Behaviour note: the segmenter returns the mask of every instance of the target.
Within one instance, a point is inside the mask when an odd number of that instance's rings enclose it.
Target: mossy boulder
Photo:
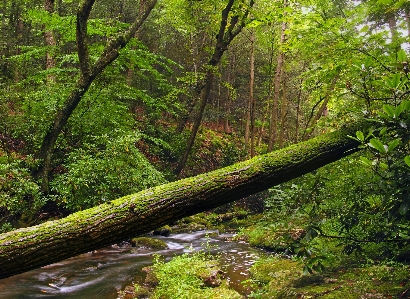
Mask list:
[[[259,289],[257,292],[257,298],[266,299],[278,299],[307,298],[342,299],[373,298],[409,298],[406,283],[408,279],[409,266],[397,264],[393,266],[379,265],[358,267],[358,266],[347,265],[349,267],[343,267],[339,266],[327,269],[322,273],[316,273],[312,275],[302,275],[302,266],[298,263],[290,259],[285,259],[278,257],[269,257],[258,260],[252,267],[250,271],[252,280],[258,283]],[[346,266],[346,261],[342,259],[339,264]]]
[[[168,248],[168,245],[163,241],[158,239],[146,237],[140,237],[136,238],[131,239],[131,243],[133,247],[147,248],[154,249],[159,249],[159,250]]]
[[[172,233],[172,228],[168,225],[164,225],[166,226],[163,226],[153,231],[153,235],[159,235],[167,237]]]

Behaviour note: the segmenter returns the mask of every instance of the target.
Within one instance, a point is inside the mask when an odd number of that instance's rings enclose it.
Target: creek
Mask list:
[[[231,234],[217,234],[213,231],[200,231],[191,233],[172,234],[168,237],[154,236],[166,242],[169,248],[165,250],[153,250],[133,248],[129,246],[112,246],[81,255],[38,269],[14,276],[0,281],[0,299],[58,298],[111,299],[117,299],[118,290],[122,290],[133,282],[140,283],[144,281],[145,275],[142,268],[153,264],[153,252],[162,255],[168,261],[173,257],[194,250],[209,249],[213,254],[220,253],[226,275],[231,287],[244,295],[249,294],[250,290],[246,284],[241,283],[249,278],[248,270],[263,252],[253,248],[245,243],[229,241]]]

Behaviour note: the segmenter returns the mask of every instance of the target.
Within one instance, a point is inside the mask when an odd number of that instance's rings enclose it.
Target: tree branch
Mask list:
[[[95,0],[85,0],[80,3],[78,9],[77,13],[76,32],[77,50],[80,63],[80,69],[82,77],[88,77],[90,72],[90,59],[88,50],[87,35],[87,24],[88,20],[92,7],[94,4]]]

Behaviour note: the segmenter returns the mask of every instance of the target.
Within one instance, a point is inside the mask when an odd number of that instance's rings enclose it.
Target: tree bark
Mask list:
[[[277,65],[275,74],[274,85],[274,93],[273,97],[270,123],[269,136],[268,147],[268,151],[272,151],[274,146],[276,142],[277,135],[278,113],[278,105],[280,90],[280,84],[281,80],[282,72],[285,56],[284,52],[279,48],[279,54],[277,60]],[[286,37],[285,30],[286,32],[287,25],[286,20],[282,22],[281,32],[280,45],[284,44]],[[287,7],[287,0],[284,0],[284,6]]]
[[[256,103],[254,95],[254,87],[255,65],[255,33],[253,27],[251,30],[250,42],[251,44],[250,67],[250,75],[249,98],[249,120],[250,126],[249,130],[250,138],[250,156],[251,158],[255,156],[255,117]]]
[[[280,129],[279,136],[278,140],[279,148],[282,148],[284,144],[286,127],[285,124],[288,106],[287,94],[286,77],[287,76],[282,76],[284,77],[282,81],[282,98],[280,111],[281,115],[280,120]]]
[[[300,176],[339,159],[359,150],[358,142],[346,136],[354,135],[357,129],[363,129],[364,124],[351,124],[337,131],[264,155],[214,171],[152,188],[103,204],[93,208],[75,213],[63,219],[48,222],[35,226],[16,230],[0,235],[0,279],[53,263],[146,233],[158,227],[179,219],[226,204]]]
[[[54,34],[52,30],[45,30],[44,33],[44,39],[45,45],[51,48],[55,47],[56,45],[56,41],[54,37]],[[46,56],[46,70],[52,69],[56,66],[56,62],[52,54],[52,51],[47,51]],[[55,0],[45,0],[44,3],[44,10],[50,14],[54,13]],[[57,81],[55,75],[51,74],[47,75],[47,81],[49,82],[53,82]]]

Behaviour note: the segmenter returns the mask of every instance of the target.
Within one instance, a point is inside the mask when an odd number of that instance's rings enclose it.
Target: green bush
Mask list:
[[[45,204],[46,200],[41,195],[40,188],[32,178],[29,171],[22,160],[16,160],[10,163],[0,163],[0,207],[6,210],[12,215],[21,214],[25,212],[34,213]]]
[[[97,142],[90,145],[85,149],[79,149],[70,153],[67,163],[63,166],[67,169],[67,172],[56,177],[51,184],[53,191],[59,194],[60,204],[73,211],[89,208],[107,201],[151,187],[166,182],[161,173],[156,170],[138,150],[135,146],[135,142],[139,139],[137,135],[128,135],[111,140],[105,136],[98,138]]]

